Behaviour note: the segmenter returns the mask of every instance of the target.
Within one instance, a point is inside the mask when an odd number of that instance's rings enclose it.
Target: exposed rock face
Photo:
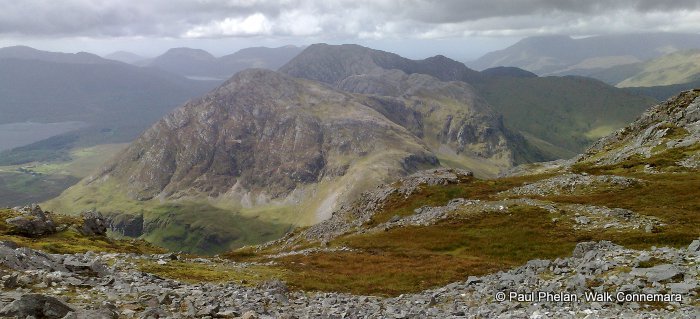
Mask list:
[[[416,125],[411,119],[416,118],[420,119],[420,135],[436,153],[444,152],[474,158],[488,159],[505,167],[509,167],[514,163],[511,148],[515,146],[507,137],[501,116],[494,112],[487,103],[476,94],[471,86],[463,82],[444,82],[428,75],[415,73],[410,75],[398,70],[392,70],[373,75],[355,75],[347,77],[338,84],[339,88],[345,91],[373,95],[375,109],[400,125],[405,125],[410,129],[416,130]],[[398,114],[406,114],[409,118],[394,120],[397,110],[408,110]]]
[[[700,141],[700,89],[683,92],[679,95],[649,109],[635,122],[611,135],[601,139],[588,149],[580,161],[589,161],[598,164],[606,165],[618,163],[636,156],[646,158],[670,150],[688,151],[695,154],[690,154],[677,164],[690,168],[697,168],[700,161],[698,154],[697,146]]]
[[[394,54],[353,45],[332,46],[320,44],[311,46],[279,70],[296,77],[324,82],[345,91],[370,95],[372,107],[394,122],[405,127],[425,141],[433,152],[453,163],[469,169],[482,176],[495,175],[501,170],[511,167],[516,160],[524,160],[523,154],[534,152],[520,135],[509,131],[504,127],[502,118],[478,95],[469,83],[482,81],[482,75],[453,60],[440,56],[418,61],[407,59]]]
[[[17,209],[15,210],[23,215],[7,219],[5,222],[10,225],[15,233],[25,236],[32,237],[36,237],[57,232],[56,231],[56,226],[51,216],[42,210],[37,204]]]
[[[402,175],[422,167],[436,166],[438,161],[422,142],[404,128],[393,123],[363,103],[363,100],[352,95],[327,88],[320,84],[293,78],[276,72],[260,70],[248,70],[238,74],[216,90],[178,109],[148,130],[100,174],[89,179],[88,184],[97,185],[110,178],[127,187],[128,197],[134,200],[148,200],[156,197],[172,199],[193,196],[225,197],[244,206],[253,206],[289,196],[294,191],[324,181],[332,181],[350,171],[364,170],[369,167],[385,167],[376,175],[370,178],[380,181],[389,176]]]
[[[101,213],[93,211],[88,211],[81,214],[83,221],[82,227],[80,228],[80,232],[84,235],[94,235],[103,236],[106,234],[108,227],[108,221]]]

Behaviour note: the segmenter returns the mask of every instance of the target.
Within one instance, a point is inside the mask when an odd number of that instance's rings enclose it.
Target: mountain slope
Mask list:
[[[2,100],[0,107],[3,116],[0,122],[7,123],[32,120],[37,121],[62,121],[77,120],[92,123],[119,121],[125,120],[144,121],[153,121],[166,112],[170,108],[203,90],[203,85],[154,70],[139,68],[120,63],[114,64],[93,64],[59,63],[13,59],[1,59],[0,64],[0,96]],[[137,110],[141,114],[133,114]]]
[[[187,77],[198,78],[225,79],[242,70],[249,68],[262,68],[275,70],[287,62],[299,53],[303,48],[289,45],[277,48],[257,47],[243,49],[231,54],[217,58],[206,51],[200,49],[184,48],[174,48],[151,60],[144,62],[144,65],[150,66]]]
[[[587,150],[583,157],[578,160],[579,165],[592,165],[610,168],[617,166],[621,166],[627,169],[636,169],[644,171],[685,171],[700,168],[700,90],[697,89],[683,92],[679,95],[649,109],[638,119],[624,128],[598,141]]]
[[[298,55],[288,63],[280,68],[279,71],[296,77],[309,79],[334,85],[338,85],[345,78],[354,75],[381,73],[385,70],[397,69],[409,74],[418,73],[430,75],[442,81],[462,81],[469,82],[482,78],[479,73],[466,67],[461,63],[442,56],[437,56],[422,60],[411,60],[389,52],[371,49],[357,45],[351,44],[338,45],[314,44],[305,49],[302,54]]]
[[[65,53],[44,51],[25,46],[14,46],[8,47],[0,48],[0,59],[12,59],[35,60],[47,62],[66,63],[91,64],[103,64],[114,63],[114,61],[107,60],[91,53],[81,52],[73,54],[71,53]]]
[[[117,61],[130,64],[136,64],[137,62],[145,60],[146,58],[137,54],[131,52],[123,51],[117,51],[104,56],[103,57],[103,58]]]
[[[619,65],[634,63],[658,57],[664,54],[685,49],[700,48],[700,35],[692,34],[659,33],[655,34],[636,34],[597,36],[578,39],[573,39],[567,36],[546,36],[526,38],[505,49],[488,53],[470,64],[477,69],[483,69],[500,66],[515,66],[542,75],[552,74],[569,75],[585,75],[589,73]]]
[[[480,82],[485,77],[460,63],[442,56],[417,61],[404,58],[395,54],[354,45],[333,46],[315,43],[279,70],[294,76],[323,82],[345,91],[368,95],[376,102],[374,108],[397,123],[403,125],[423,139],[440,158],[443,164],[474,170],[479,176],[494,176],[497,172],[518,162],[540,159],[540,155],[525,144],[523,138],[505,129],[502,120],[467,82]],[[402,116],[409,116],[418,122],[405,121]]]
[[[228,210],[226,220],[238,216],[247,216],[278,224],[283,223],[309,224],[327,218],[330,212],[363,191],[395,176],[404,175],[417,169],[438,165],[438,160],[423,143],[404,128],[393,123],[365,104],[364,98],[334,90],[315,82],[297,79],[271,71],[255,69],[241,72],[214,91],[181,107],[150,128],[125,151],[106,166],[100,173],[82,181],[52,202],[50,206],[67,211],[76,211],[92,207],[108,212],[146,210],[146,219],[159,219],[158,212],[173,212],[173,208],[162,207],[162,202],[199,203],[200,210],[208,204]],[[204,252],[220,251],[230,246],[237,236],[231,229],[205,228],[187,231],[198,238],[217,238],[185,246],[188,250]],[[160,244],[184,245],[181,240],[161,236],[164,226],[197,218],[197,210],[184,210],[174,214],[145,236]]]
[[[637,96],[593,80],[554,77],[550,78],[540,78],[529,72],[515,68],[494,68],[480,73],[472,70],[458,62],[440,56],[419,61],[410,60],[394,54],[353,45],[331,46],[318,43],[308,48],[279,70],[294,76],[316,80],[338,87],[349,82],[366,82],[352,87],[339,88],[356,92],[378,95],[399,96],[403,99],[440,99],[444,92],[423,92],[420,97],[407,97],[419,91],[405,83],[396,84],[391,74],[397,69],[407,74],[429,74],[442,81],[458,81],[470,84],[466,86],[454,83],[448,85],[452,87],[459,86],[472,98],[452,97],[456,102],[438,112],[412,102],[407,104],[425,118],[433,118],[433,128],[426,126],[426,138],[432,138],[445,124],[445,116],[463,110],[468,110],[478,103],[480,111],[491,109],[503,114],[503,126],[495,125],[495,121],[484,121],[485,125],[505,135],[507,142],[501,146],[510,149],[515,155],[514,159],[516,163],[570,157],[584,150],[591,142],[631,121],[646,107],[652,104],[653,100]],[[421,105],[435,105],[431,101]],[[440,155],[439,148],[432,147]]]
[[[612,132],[633,120],[656,100],[647,97],[629,93],[595,80],[581,77],[498,77],[489,79],[476,85],[478,90],[494,109],[503,114],[507,126],[523,134],[535,144],[560,158],[567,158],[581,152],[599,138]]]
[[[486,180],[476,178],[468,171],[443,169],[421,171],[367,192],[355,202],[336,211],[330,219],[261,246],[243,248],[225,255],[237,261],[269,263],[290,271],[294,275],[283,277],[293,286],[307,290],[345,291],[357,294],[398,295],[418,291],[436,300],[452,287],[458,286],[456,297],[466,289],[482,291],[485,273],[495,280],[494,292],[503,289],[504,282],[526,285],[553,280],[541,286],[568,287],[581,293],[590,289],[634,292],[665,291],[695,281],[697,266],[684,263],[672,247],[689,247],[694,256],[700,251],[697,226],[700,222],[700,156],[700,89],[684,93],[650,109],[625,129],[603,138],[583,156],[576,160],[539,164],[553,169]],[[623,245],[627,255],[633,249],[650,249],[645,256],[623,265],[617,257],[616,262],[594,267],[601,257],[620,250]],[[688,275],[658,277],[646,275],[661,269],[693,270]],[[573,249],[573,259],[585,260],[578,266],[562,265],[562,257],[570,255]],[[526,317],[540,314],[539,309],[517,314]],[[565,276],[557,267],[572,267]],[[680,309],[670,307],[671,302],[661,302],[673,312]],[[540,268],[544,275],[527,276]],[[637,283],[621,285],[620,278]],[[494,305],[485,292],[485,304]],[[524,308],[514,302],[511,311]],[[641,308],[636,308],[625,312],[637,314]],[[467,312],[476,315],[484,312]],[[621,305],[613,302],[610,307]]]
[[[642,87],[663,86],[688,83],[696,80],[700,80],[700,50],[687,50],[665,55],[661,57],[647,61],[638,66],[639,70],[636,74],[630,76],[616,84],[617,87]]]

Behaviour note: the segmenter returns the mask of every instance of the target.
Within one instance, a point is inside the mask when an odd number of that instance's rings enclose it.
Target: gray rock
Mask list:
[[[682,294],[684,295],[689,293],[692,290],[696,289],[697,285],[693,283],[688,283],[682,282],[684,283],[674,283],[668,284],[669,290],[670,288],[671,293],[675,293]]]
[[[84,235],[92,236],[96,235],[99,236],[103,236],[106,234],[108,227],[108,223],[107,218],[103,217],[101,213],[93,211],[82,212],[81,216],[83,219],[83,223],[80,228],[80,232]]]
[[[31,237],[38,237],[56,232],[56,226],[52,218],[37,205],[33,205],[20,209],[19,211],[23,215],[7,219],[4,221],[11,226],[11,232],[24,236]]]
[[[653,282],[659,282],[664,281],[683,274],[681,270],[678,267],[671,264],[663,264],[648,268],[636,268],[631,271],[631,274],[635,276],[646,277],[648,281]]]
[[[687,250],[692,253],[696,253],[700,252],[700,239],[696,239],[698,240],[694,240],[688,247]]]
[[[63,266],[70,271],[76,273],[85,275],[98,276],[104,276],[109,273],[109,269],[105,265],[100,262],[95,260],[88,262],[84,262],[72,256],[69,256],[64,259]]]
[[[63,319],[116,319],[120,316],[112,309],[105,307],[95,310],[77,310],[66,315]]]
[[[67,304],[53,297],[39,294],[25,294],[0,310],[0,316],[11,316],[23,318],[30,316],[38,318],[46,318],[50,319],[57,318],[62,318],[70,312],[75,310]]]

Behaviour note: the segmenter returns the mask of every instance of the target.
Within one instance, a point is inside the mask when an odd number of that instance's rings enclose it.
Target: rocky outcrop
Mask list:
[[[680,152],[690,151],[694,153],[677,160],[675,165],[695,168],[698,164],[697,146],[700,142],[700,89],[683,92],[677,96],[670,99],[649,109],[638,119],[626,127],[609,136],[602,138],[589,148],[579,162],[589,162],[599,165],[609,165],[632,159],[636,157],[649,158],[655,155],[674,150]]]
[[[34,204],[33,205],[20,208],[15,208],[15,211],[20,213],[22,215],[15,217],[6,219],[5,221],[11,228],[12,232],[23,236],[32,237],[37,237],[54,233],[56,232],[56,225],[49,213],[44,212],[38,205]]]
[[[642,180],[634,178],[625,177],[610,175],[567,174],[556,176],[518,187],[500,193],[503,195],[526,196],[570,195],[582,194],[605,190],[611,191],[624,189],[645,184]]]
[[[82,221],[83,219],[82,225],[79,230],[83,235],[90,236],[105,236],[108,228],[108,221],[101,213],[94,211],[89,211],[81,213]]]

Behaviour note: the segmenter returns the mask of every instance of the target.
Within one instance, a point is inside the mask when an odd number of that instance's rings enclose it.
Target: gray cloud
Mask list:
[[[700,2],[693,0],[652,1],[648,0],[524,0],[520,1],[502,0],[445,0],[441,1],[419,0],[392,1],[386,0],[363,1],[339,0],[330,1],[288,0],[277,1],[265,0],[69,0],[56,1],[38,0],[10,1],[0,0],[0,34],[39,37],[153,37],[198,38],[249,37],[261,36],[274,37],[314,37],[319,39],[348,38],[373,39],[414,37],[419,38],[444,38],[474,35],[487,36],[520,36],[551,33],[564,33],[576,35],[639,31],[665,31],[696,32],[700,31]]]

